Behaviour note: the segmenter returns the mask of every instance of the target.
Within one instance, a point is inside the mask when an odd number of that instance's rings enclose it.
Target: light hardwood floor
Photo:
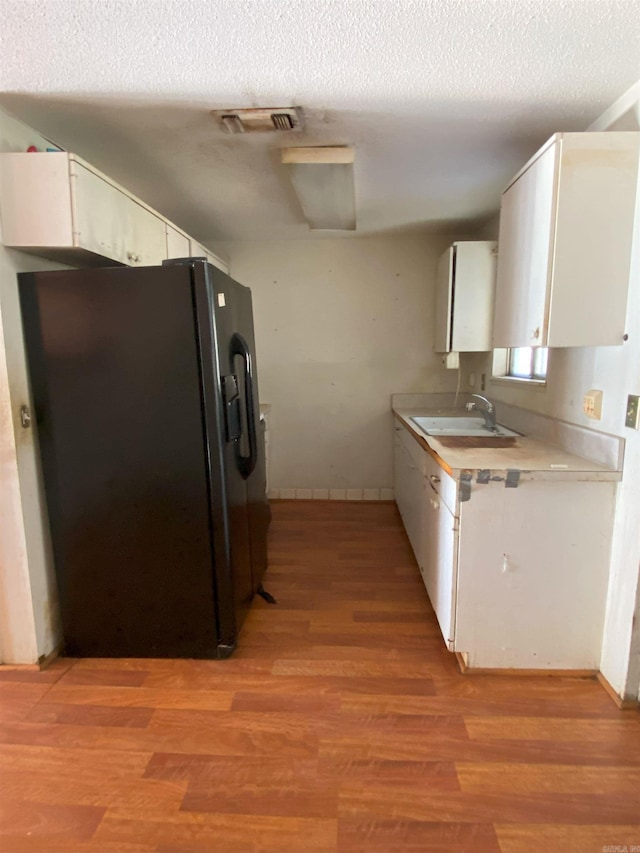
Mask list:
[[[0,671],[2,705],[0,790],[2,809],[0,850],[48,853],[135,851],[226,853],[263,850],[281,853],[405,853],[494,853],[584,853],[640,845],[640,714],[618,709],[595,680],[539,677],[462,676],[443,643],[394,504],[284,502],[274,504],[267,589],[279,600],[276,607],[257,599],[244,627],[236,655],[227,661],[133,660],[57,660],[43,672]]]

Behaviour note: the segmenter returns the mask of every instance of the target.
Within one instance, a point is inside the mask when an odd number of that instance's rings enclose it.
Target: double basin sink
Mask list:
[[[431,417],[417,416],[410,419],[427,435],[436,437],[474,437],[490,439],[495,438],[518,437],[522,434],[497,424],[493,428],[487,425],[483,417],[449,416],[435,416]]]

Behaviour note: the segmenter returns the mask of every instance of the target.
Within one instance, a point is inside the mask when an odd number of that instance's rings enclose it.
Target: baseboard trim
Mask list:
[[[558,677],[588,679],[595,679],[599,674],[597,670],[581,669],[527,669],[505,668],[494,668],[468,667],[461,652],[454,652],[459,667],[462,674],[470,676],[477,675],[507,676],[542,677]]]
[[[393,490],[389,488],[356,488],[352,489],[338,488],[334,489],[320,488],[313,489],[285,488],[272,489],[268,493],[269,500],[302,500],[364,502],[390,502],[394,500]]]
[[[304,499],[278,498],[269,498],[269,504],[276,504],[310,503],[319,504],[347,504],[351,506],[355,504],[364,505],[396,505],[394,500],[348,500],[344,499],[340,500]]]
[[[640,709],[640,703],[632,699],[622,699],[601,672],[598,672],[597,677],[598,682],[620,710],[635,710]]]
[[[17,671],[31,672],[36,672],[44,670],[51,663],[61,654],[63,646],[62,641],[47,655],[42,655],[35,664],[20,664],[0,663],[0,672]]]

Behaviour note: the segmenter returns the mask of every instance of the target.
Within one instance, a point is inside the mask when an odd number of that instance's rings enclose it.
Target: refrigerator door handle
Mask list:
[[[244,338],[238,333],[233,333],[230,344],[230,352],[232,361],[235,356],[239,356],[243,359],[244,367],[244,385],[246,420],[248,433],[249,455],[245,457],[240,451],[240,443],[236,441],[236,462],[239,470],[244,479],[248,478],[255,468],[257,461],[256,417],[253,393],[253,359],[249,348]]]

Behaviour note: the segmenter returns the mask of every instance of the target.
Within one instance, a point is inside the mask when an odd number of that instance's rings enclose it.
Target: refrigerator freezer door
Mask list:
[[[266,466],[264,437],[259,420],[259,400],[251,292],[247,287],[234,283],[234,295],[233,302],[237,325],[252,355],[251,364],[251,386],[247,392],[252,405],[252,419],[254,450],[254,455],[250,473],[246,481],[249,536],[252,564],[252,584],[254,594],[260,585],[267,567],[267,536],[271,515],[266,493]]]

